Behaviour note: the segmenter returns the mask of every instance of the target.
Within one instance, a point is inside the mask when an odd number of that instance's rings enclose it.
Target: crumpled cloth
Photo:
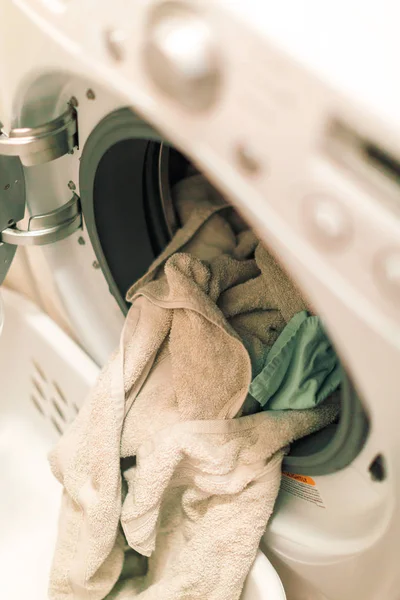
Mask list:
[[[206,598],[218,600],[239,599],[243,582],[255,556],[259,540],[269,518],[279,486],[280,464],[286,444],[333,421],[338,407],[329,403],[311,411],[285,411],[240,418],[254,371],[263,366],[266,347],[271,346],[293,314],[305,308],[302,298],[275,261],[235,216],[215,190],[203,178],[193,177],[177,185],[174,199],[182,225],[171,242],[144,277],[131,288],[127,298],[132,302],[117,351],[113,354],[75,420],[50,455],[51,469],[64,488],[59,530],[49,590],[51,600],[101,600],[111,593],[111,598],[174,599]],[[145,568],[137,553],[150,556],[147,573],[138,575],[136,567]]]
[[[339,386],[342,380],[342,370],[339,360],[318,316],[309,316],[306,311],[301,311],[294,316],[286,326],[267,354],[266,363],[262,370],[252,382],[249,390],[252,397],[256,399],[265,410],[280,410],[313,408],[330,396]]]

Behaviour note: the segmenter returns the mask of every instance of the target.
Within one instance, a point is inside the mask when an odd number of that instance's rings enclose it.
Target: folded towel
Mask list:
[[[50,456],[51,469],[64,487],[58,538],[50,584],[51,600],[101,600],[113,589],[124,567],[125,535],[131,546],[142,553],[152,553],[148,574],[129,583],[122,573],[130,595],[141,593],[143,598],[227,598],[226,589],[231,590],[230,600],[237,597],[273,505],[279,484],[279,464],[284,446],[293,439],[323,426],[334,418],[337,407],[327,406],[320,410],[232,419],[241,412],[254,371],[263,364],[263,356],[292,315],[305,307],[303,300],[273,259],[237,219],[232,219],[232,212],[208,183],[195,177],[176,186],[175,203],[183,226],[149,271],[127,294],[132,304],[126,320],[119,350],[112,356],[72,426],[67,431]],[[222,552],[225,542],[232,543],[241,530],[241,520],[251,519],[254,505],[254,519],[244,535],[241,567],[233,554],[240,552],[239,543]],[[195,592],[202,578],[225,582],[211,593],[205,587],[203,597]],[[120,458],[137,456],[137,465],[121,475]],[[233,565],[226,578],[219,556]],[[213,545],[218,549],[213,562],[207,559]],[[268,464],[279,451],[274,466]],[[201,472],[189,473],[198,464]],[[212,476],[223,477],[218,485]]]

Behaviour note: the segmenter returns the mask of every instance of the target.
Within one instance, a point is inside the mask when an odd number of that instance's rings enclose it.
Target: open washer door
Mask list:
[[[0,232],[2,232],[24,217],[26,200],[25,181],[22,164],[18,157],[0,156]],[[0,285],[6,276],[16,252],[17,246],[15,245],[0,242]]]
[[[72,106],[68,105],[62,115],[42,125],[11,130],[7,135],[0,129],[0,284],[3,282],[19,245],[43,245],[50,244],[65,238],[78,229],[82,224],[79,198],[73,193],[69,202],[47,213],[31,216],[26,230],[17,227],[17,223],[24,218],[27,199],[23,166],[32,166],[42,164],[56,159],[72,151],[78,142],[77,132],[76,113]]]

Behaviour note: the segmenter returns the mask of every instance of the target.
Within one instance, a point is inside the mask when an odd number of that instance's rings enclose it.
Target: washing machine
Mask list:
[[[117,344],[126,311],[125,292],[170,240],[177,226],[170,194],[171,187],[193,168],[202,172],[233,204],[281,262],[323,320],[348,375],[342,388],[340,419],[334,425],[293,445],[285,461],[281,493],[260,547],[278,570],[289,600],[396,600],[399,594],[400,484],[399,392],[400,346],[400,89],[397,60],[400,44],[397,28],[399,10],[392,1],[323,4],[314,0],[282,0],[272,6],[259,0],[163,0],[96,2],[85,0],[7,0],[1,5],[0,68],[0,281],[4,278],[19,245],[42,245],[61,301],[80,344],[100,366]],[[28,208],[31,219],[24,229],[18,224]]]

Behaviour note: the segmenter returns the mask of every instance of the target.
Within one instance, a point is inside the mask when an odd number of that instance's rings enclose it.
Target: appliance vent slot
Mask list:
[[[59,383],[47,374],[45,368],[36,360],[32,360],[31,389],[30,399],[36,409],[55,429],[60,435],[64,432],[66,428],[75,418],[79,410],[74,401],[69,400]]]
[[[30,397],[30,398],[33,403],[35,407],[40,413],[41,415],[45,416],[42,408],[39,401],[38,401],[34,395],[35,394],[31,394]]]
[[[52,405],[53,405],[60,418],[64,421],[66,421],[66,419],[65,415],[62,411],[54,398],[51,398]]]

